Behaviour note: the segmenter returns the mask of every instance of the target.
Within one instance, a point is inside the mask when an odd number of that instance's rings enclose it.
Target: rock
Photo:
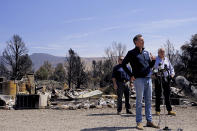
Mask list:
[[[197,106],[197,103],[193,102],[192,101],[192,106]]]
[[[11,108],[15,105],[15,98],[13,96],[9,95],[0,95],[0,106],[7,106]]]
[[[80,95],[79,94],[77,91],[73,91],[73,95],[76,96]]]
[[[195,83],[193,83],[189,81],[184,77],[182,76],[178,76],[177,75],[176,80],[177,87],[181,89],[180,92],[183,91],[186,96],[188,96],[194,100],[197,100],[197,84]]]
[[[96,105],[90,105],[90,108],[96,108]]]
[[[174,87],[169,88],[171,89],[171,98],[174,98],[172,97],[176,98],[180,98],[184,97],[184,93],[178,91],[180,91],[180,90]]]
[[[185,87],[189,87],[190,83],[185,77],[181,76],[177,76],[175,80],[177,85],[178,85],[178,87],[184,88]]]
[[[111,108],[114,108],[115,106],[115,101],[112,99],[108,99],[107,101],[106,99],[107,106]]]
[[[183,103],[181,104],[186,105],[190,105],[191,103],[189,101],[185,100],[181,102]]]
[[[91,103],[90,106],[90,108],[96,108],[96,104],[95,103]]]
[[[132,88],[130,91],[130,95],[132,95],[136,94],[135,90]]]
[[[69,105],[69,110],[77,110],[77,106],[75,105]]]
[[[81,103],[80,103],[76,105],[77,109],[82,109],[83,107]]]
[[[190,83],[185,77],[181,76],[177,76],[175,80],[178,88],[179,88],[185,92],[183,93],[189,94],[193,93],[192,92],[190,85]]]
[[[97,110],[98,109],[102,109],[102,105],[96,105]]]
[[[136,99],[134,98],[136,98],[136,94],[132,94],[131,96],[130,94],[130,98]]]
[[[107,102],[102,98],[101,97],[98,101],[98,105],[107,106]]]
[[[58,102],[51,102],[51,105],[58,105]]]
[[[90,104],[89,103],[85,103],[83,106],[84,109],[89,109],[90,108]]]
[[[60,105],[53,106],[53,105],[49,108],[53,109],[60,110],[62,109]]]
[[[61,105],[61,108],[67,110],[69,109],[69,106],[67,105]]]
[[[108,104],[110,104],[114,105],[115,103],[116,102],[112,99],[110,99],[106,100],[107,105]]]
[[[115,108],[115,106],[111,104],[106,105],[110,108]]]
[[[91,108],[90,107],[90,104],[89,100],[87,100],[82,103],[82,108],[87,109]]]

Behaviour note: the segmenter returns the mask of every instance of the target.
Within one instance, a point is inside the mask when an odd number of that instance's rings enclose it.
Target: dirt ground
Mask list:
[[[124,114],[126,110],[123,110],[122,115],[116,115],[116,109],[106,108],[102,109],[91,109],[87,110],[83,109],[79,110],[56,110],[50,109],[28,110],[0,110],[0,131],[127,131],[136,130],[135,115],[128,115]],[[177,117],[171,116],[167,116],[167,124],[170,128],[174,130],[180,128],[181,128],[185,131],[197,131],[197,107],[177,107],[173,107],[177,113]],[[160,117],[153,115],[153,119],[155,123],[158,123]],[[145,131],[157,131],[160,129],[156,129],[145,127]],[[162,114],[162,119],[161,126],[163,129],[164,125],[164,117]],[[145,118],[143,116],[143,124],[146,124]],[[135,112],[134,110],[133,108],[133,112]]]

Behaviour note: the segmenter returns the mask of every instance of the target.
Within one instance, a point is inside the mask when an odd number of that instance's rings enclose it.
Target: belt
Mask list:
[[[128,80],[123,80],[124,83],[128,82]]]

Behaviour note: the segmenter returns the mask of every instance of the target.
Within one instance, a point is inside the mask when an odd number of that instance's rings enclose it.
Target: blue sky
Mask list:
[[[196,9],[197,1],[195,0],[148,0],[144,1],[134,0],[0,0],[0,53],[2,53],[8,40],[15,34],[21,35],[29,50],[29,54],[36,53],[47,53],[58,56],[66,56],[68,49],[71,48],[75,50],[79,55],[85,57],[104,56],[104,50],[111,45],[113,41],[120,42],[127,45],[128,50],[134,47],[132,39],[135,35],[140,33],[144,36],[146,49],[154,54],[156,54],[158,48],[163,46],[164,43],[169,39],[174,45],[176,49],[179,49],[182,44],[186,41],[190,41],[191,35],[197,33],[197,13]]]

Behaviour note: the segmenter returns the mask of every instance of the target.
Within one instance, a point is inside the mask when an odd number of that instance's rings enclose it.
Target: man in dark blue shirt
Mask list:
[[[136,93],[136,117],[137,129],[143,130],[144,129],[142,123],[142,102],[144,96],[145,106],[145,113],[147,122],[147,126],[157,128],[157,127],[152,121],[151,107],[152,97],[152,87],[151,72],[151,68],[154,66],[155,62],[155,57],[152,56],[148,51],[144,50],[144,40],[141,34],[137,35],[133,38],[134,45],[135,43],[135,48],[129,51],[123,61],[122,64],[123,69],[124,69],[131,78],[131,81],[134,81],[134,85]],[[130,72],[126,65],[128,65],[126,64],[130,63],[132,70],[132,72]]]
[[[112,79],[115,91],[116,89],[117,91],[117,96],[118,94],[117,103],[117,114],[119,115],[121,114],[122,106],[122,98],[124,93],[125,98],[125,102],[126,112],[128,114],[132,114],[132,112],[130,110],[131,107],[129,102],[129,98],[130,94],[129,95],[129,90],[130,82],[129,84],[130,79],[129,75],[124,71],[121,65],[122,64],[122,60],[124,59],[121,55],[118,59],[118,63],[120,63],[113,68]],[[128,67],[130,71],[132,70]]]

